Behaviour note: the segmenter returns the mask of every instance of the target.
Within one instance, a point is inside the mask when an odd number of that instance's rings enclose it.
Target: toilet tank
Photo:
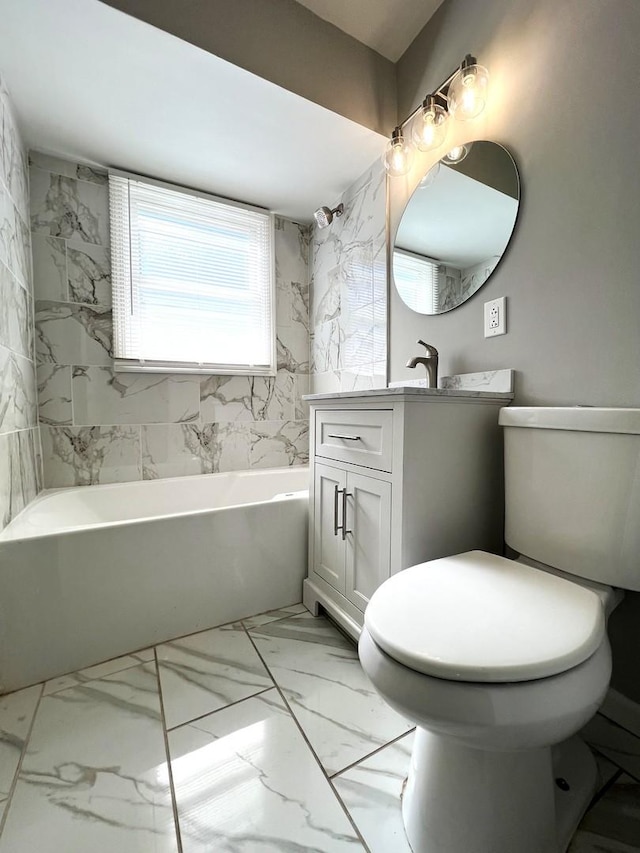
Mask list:
[[[505,538],[508,545],[521,554],[574,575],[629,590],[640,590],[640,409],[603,408],[510,407],[501,409],[498,423],[504,428],[505,474]]]

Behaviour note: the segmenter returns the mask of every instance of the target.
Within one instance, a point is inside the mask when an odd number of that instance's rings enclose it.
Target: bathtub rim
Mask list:
[[[7,544],[54,538],[65,535],[132,525],[136,525],[176,518],[197,517],[203,515],[269,503],[276,500],[287,501],[299,499],[306,492],[307,498],[310,490],[309,476],[309,465],[257,469],[246,469],[208,474],[185,475],[147,480],[138,480],[80,486],[59,487],[52,489],[44,489],[16,515],[0,533],[0,549]],[[43,503],[48,499],[60,494],[68,494],[72,491],[81,492],[87,488],[98,490],[107,490],[135,485],[182,481],[230,475],[242,475],[289,473],[293,471],[307,471],[307,488],[288,492],[276,493],[271,498],[227,504],[223,506],[211,507],[167,513],[158,513],[132,518],[119,519],[114,521],[96,521],[71,527],[61,527],[53,530],[26,536],[5,537],[6,531],[29,510],[39,503]]]

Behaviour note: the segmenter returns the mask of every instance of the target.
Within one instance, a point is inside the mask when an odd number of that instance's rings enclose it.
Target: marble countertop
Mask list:
[[[514,386],[515,372],[512,368],[461,374],[442,377],[440,388],[426,388],[426,379],[410,380],[405,384],[400,382],[392,382],[389,387],[356,391],[323,393],[306,395],[303,399],[310,402],[363,398],[420,399],[426,400],[477,399],[503,401],[507,404],[514,399]]]
[[[467,399],[480,399],[510,402],[514,396],[513,392],[482,391],[467,389],[429,388],[403,386],[395,387],[343,392],[335,392],[305,395],[303,399],[309,402],[336,400],[385,398],[399,399],[403,398],[412,399],[436,400]]]

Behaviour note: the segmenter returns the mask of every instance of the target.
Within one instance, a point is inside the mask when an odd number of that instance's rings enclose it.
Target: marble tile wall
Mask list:
[[[42,437],[45,487],[59,487],[300,464],[308,462],[308,413],[301,399],[309,388],[309,228],[277,217],[275,229],[277,301],[277,377],[259,377],[113,373],[112,366],[112,329],[107,177],[103,172],[31,151],[31,219],[36,307],[36,337],[38,410]]]
[[[8,92],[0,77],[0,387],[0,530],[35,496],[42,486],[39,434],[37,424],[36,381],[34,359],[33,292],[30,237],[28,224],[29,190],[26,157]]]
[[[314,228],[311,246],[311,305],[310,309],[311,345],[311,387],[313,394],[344,390],[356,390],[386,386],[387,332],[386,221],[386,182],[382,164],[376,163],[336,201],[345,203],[344,214],[322,230]]]

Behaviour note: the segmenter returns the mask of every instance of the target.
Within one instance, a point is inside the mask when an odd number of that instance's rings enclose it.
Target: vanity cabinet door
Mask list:
[[[316,462],[314,478],[313,509],[313,571],[343,595],[345,588],[345,543],[342,537],[342,531],[338,529],[341,522],[343,510],[343,492],[346,487],[346,473],[340,469]]]
[[[345,594],[348,600],[363,612],[372,594],[390,575],[391,509],[391,483],[349,472],[347,478],[346,517],[344,521],[347,527],[345,563]]]

